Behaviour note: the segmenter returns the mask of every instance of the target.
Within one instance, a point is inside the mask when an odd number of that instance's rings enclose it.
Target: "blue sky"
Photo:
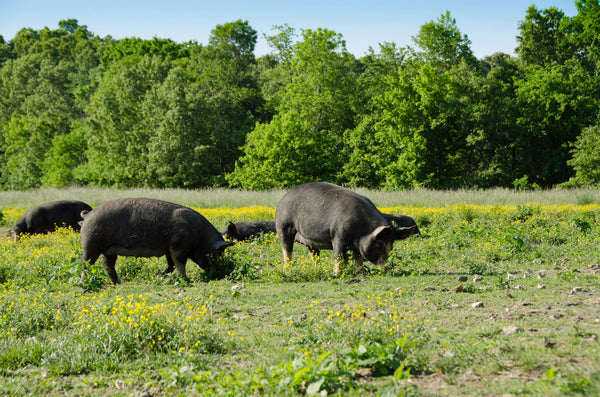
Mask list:
[[[56,30],[59,20],[74,18],[82,25],[86,25],[91,32],[102,37],[109,35],[115,38],[134,37],[149,39],[155,36],[181,42],[195,40],[201,43],[207,43],[210,33],[216,25],[240,19],[245,20],[260,34],[255,53],[259,56],[271,52],[262,34],[273,34],[272,26],[287,24],[297,29],[327,28],[343,35],[348,50],[360,58],[372,46],[376,51],[380,42],[394,42],[400,46],[413,45],[412,36],[417,34],[421,25],[437,18],[448,9],[462,33],[467,35],[472,42],[471,49],[478,58],[500,51],[512,54],[517,45],[518,23],[524,19],[526,10],[531,4],[540,9],[556,7],[562,10],[570,17],[576,14],[575,0],[394,0],[357,1],[353,0],[310,0],[306,1],[242,0],[229,1],[225,0],[68,0],[0,0],[0,33],[8,42],[23,26],[38,30],[46,27]]]

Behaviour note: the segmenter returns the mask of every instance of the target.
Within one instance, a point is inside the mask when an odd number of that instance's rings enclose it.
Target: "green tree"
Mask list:
[[[75,184],[80,184],[83,182],[75,177],[74,170],[85,162],[85,152],[87,148],[86,138],[80,128],[76,128],[71,132],[66,134],[56,135],[52,138],[50,149],[45,154],[45,158],[41,165],[42,176],[41,181],[43,186],[66,187]]]
[[[388,89],[395,84],[400,71],[405,65],[405,60],[415,56],[408,48],[399,48],[393,43],[381,43],[377,54],[371,47],[365,56],[360,59],[361,71],[357,80],[357,87],[354,95],[356,99],[356,119],[359,120],[355,128],[346,130],[344,134],[344,153],[345,161],[342,172],[344,182],[352,186],[361,186],[375,189],[380,187],[385,180],[384,170],[389,159],[382,155],[376,135],[376,128],[381,115],[375,99],[383,97]]]
[[[524,154],[519,145],[522,132],[517,123],[519,116],[519,109],[516,99],[516,92],[517,88],[515,83],[519,78],[521,71],[519,60],[503,53],[497,53],[483,59],[482,64],[485,71],[485,76],[481,81],[481,92],[478,119],[478,134],[473,136],[472,146],[475,151],[478,171],[475,185],[483,188],[497,186],[512,187],[515,180],[522,177],[522,171],[520,165]]]
[[[20,190],[25,190],[41,186],[41,179],[42,173],[41,169],[46,152],[51,143],[52,138],[48,126],[43,119],[39,119],[14,116],[5,128],[5,138],[6,148],[5,152],[7,159],[3,176],[5,187],[9,189]]]
[[[86,163],[77,168],[75,177],[95,185],[177,187],[224,186],[224,174],[232,170],[246,136],[257,120],[262,104],[256,76],[256,62],[253,53],[257,33],[246,22],[237,21],[217,26],[212,33],[207,46],[187,44],[185,49],[190,57],[184,57],[170,41],[154,39],[148,42],[133,40],[114,44],[111,48],[114,57],[115,51],[145,55],[128,55],[111,64],[103,76],[87,110],[89,117],[80,125],[87,139]]]
[[[472,66],[476,66],[477,62],[470,47],[471,42],[467,35],[462,34],[458,28],[455,19],[451,17],[450,11],[446,11],[446,13],[441,15],[436,21],[431,21],[422,25],[418,34],[412,38],[413,40],[421,50],[421,54],[427,62],[438,67],[451,67],[456,65],[462,61]]]
[[[295,30],[287,25],[274,26],[273,30],[280,32],[269,36],[263,35],[273,50],[273,53],[264,56],[258,59],[258,81],[261,92],[265,102],[265,117],[269,120],[276,111],[280,104],[284,94],[285,88],[291,81],[292,76],[291,63],[293,57],[296,34]]]
[[[594,125],[583,129],[573,146],[571,152],[573,156],[568,162],[575,172],[575,175],[568,181],[561,185],[565,187],[584,186],[600,186],[600,145],[597,143],[600,142],[600,126]]]
[[[471,136],[476,132],[476,116],[479,88],[475,83],[479,75],[464,63],[448,71],[440,73],[429,64],[423,64],[413,70],[402,70],[399,81],[378,101],[382,116],[376,127],[376,132],[384,159],[389,159],[384,167],[385,182],[384,186],[388,188],[401,188],[417,186],[423,186],[435,188],[455,188],[472,184],[475,170],[472,169],[474,152],[470,145]]]
[[[544,187],[549,187],[567,180],[573,173],[566,165],[569,158],[569,148],[583,129],[593,123],[597,116],[599,92],[599,81],[587,73],[577,60],[569,60],[564,65],[556,64],[546,67],[534,66],[527,68],[521,79],[517,80],[516,103],[519,110],[517,126],[521,133],[515,143],[518,149],[519,168],[523,177],[527,176],[530,181]]]
[[[555,62],[562,64],[567,60],[572,58],[576,50],[571,39],[571,31],[572,25],[569,18],[565,16],[564,12],[554,7],[539,11],[536,7],[532,5],[527,9],[527,13],[524,21],[520,22],[519,27],[520,33],[517,37],[518,46],[515,51],[519,54],[521,60],[528,64],[537,65],[541,66]]]
[[[264,36],[268,43],[275,50],[274,54],[275,58],[278,63],[288,63],[293,59],[296,33],[295,29],[286,24],[283,25],[275,25],[272,30],[278,31],[279,33],[269,36],[265,34]]]
[[[355,128],[347,130],[344,135],[345,144],[344,149],[346,160],[342,167],[343,182],[351,186],[358,186],[376,189],[380,188],[385,181],[385,171],[389,158],[384,155],[381,147],[385,144],[379,140],[376,134],[377,131],[380,112],[374,111],[375,113],[363,115]]]
[[[15,36],[11,41],[13,48],[13,53],[15,58],[19,58],[29,54],[31,49],[35,47],[40,40],[39,33],[35,30],[31,28],[24,28],[19,30]],[[38,49],[41,46],[37,45]]]
[[[143,180],[146,170],[146,154],[150,133],[143,124],[140,109],[146,95],[151,88],[162,83],[169,72],[170,63],[155,56],[129,56],[116,63],[103,75],[96,92],[92,95],[90,104],[86,109],[88,116],[79,126],[87,140],[86,163],[77,167],[75,177],[92,185],[130,187],[139,186]]]
[[[346,133],[350,153],[343,174],[351,183],[372,187],[379,186],[392,189],[422,186],[437,188],[452,188],[474,184],[476,179],[476,151],[474,146],[480,135],[477,123],[479,118],[481,95],[481,75],[468,46],[469,40],[459,32],[454,21],[447,12],[437,20],[424,24],[415,40],[422,52],[393,51],[385,56],[386,62],[383,76],[370,81],[379,82],[368,109],[373,109],[361,121],[356,129]],[[374,164],[370,172],[369,163]]]
[[[10,44],[5,41],[4,37],[0,34],[0,67],[1,69],[4,63],[4,62],[13,57],[12,49]]]
[[[106,47],[102,53],[101,63],[106,67],[128,56],[155,56],[160,58],[172,60],[189,57],[191,49],[198,45],[194,42],[182,43],[177,43],[170,39],[163,39],[154,37],[150,40],[145,40],[140,38],[133,37],[117,40],[109,39]]]
[[[574,46],[577,51],[576,55],[581,61],[583,65],[589,65],[590,74],[598,75],[600,70],[600,5],[598,0],[578,0],[575,2],[578,13],[573,19],[573,36]]]
[[[6,151],[5,161],[0,164],[0,168],[9,167],[2,172],[9,176],[7,182],[12,184],[10,175],[15,175],[15,164],[21,164],[26,158],[35,162],[22,165],[31,167],[30,185],[37,186],[41,183],[48,184],[59,180],[54,177],[46,177],[44,172],[49,171],[45,159],[53,151],[64,151],[59,137],[70,135],[72,123],[84,117],[84,108],[88,101],[98,72],[99,54],[104,46],[102,40],[92,35],[85,26],[79,26],[76,20],[59,21],[59,29],[53,30],[47,28],[37,31],[30,29],[22,29],[11,42],[12,58],[3,63],[0,73],[0,136],[3,142],[2,149]],[[40,134],[34,132],[42,125],[44,129],[44,151],[36,154],[36,159],[19,154],[21,149],[13,146],[22,144],[22,139],[15,140],[15,132],[19,129],[13,120],[28,120],[20,131],[28,131],[31,141],[28,146],[37,147],[36,142],[40,142]],[[65,175],[72,170],[59,171],[56,167],[60,164],[67,167],[66,162],[58,162],[53,165],[52,172]],[[10,156],[16,156],[17,161],[11,160]],[[54,149],[54,143],[61,146]]]
[[[241,158],[242,166],[237,165],[234,172],[226,176],[232,185],[249,189],[262,190],[277,187],[289,187],[313,180],[311,175],[315,168],[326,169],[328,165],[325,159],[315,163],[315,152],[319,153],[322,149],[322,144],[326,144],[309,123],[301,119],[301,115],[293,112],[285,112],[274,116],[273,120],[267,124],[258,124],[248,137],[248,142],[245,147],[245,155]],[[310,166],[310,170],[305,169]]]
[[[211,156],[210,152],[214,149],[211,145],[204,115],[207,114],[206,106],[195,82],[191,79],[189,74],[182,66],[171,69],[164,82],[150,91],[141,107],[142,123],[149,136],[147,147],[147,162],[144,185],[154,187],[195,187],[211,185],[215,176],[219,175],[220,170],[218,166],[210,162]]]
[[[56,62],[64,61],[68,61],[72,62],[82,57],[86,57],[90,55],[84,48],[89,47],[96,49],[102,45],[101,40],[97,38],[89,31],[85,25],[79,25],[77,20],[73,19],[58,21],[59,29],[50,29],[46,27],[38,31],[28,28],[21,29],[11,41],[15,58],[36,54],[43,55],[46,59],[50,59]],[[97,58],[97,54],[93,54]]]
[[[76,105],[71,79],[77,72],[76,66],[70,62],[62,62],[56,63],[40,54],[34,54],[7,61],[0,73],[0,125],[6,124],[13,115],[25,115],[38,118],[46,118],[54,124],[58,124],[56,133],[68,131],[68,125],[71,119],[83,116],[82,112]]]
[[[32,178],[28,184],[32,186],[39,186],[41,182],[40,177],[41,163],[51,145],[53,137],[69,133],[72,120],[83,114],[76,106],[70,79],[76,72],[75,66],[70,62],[55,63],[38,54],[34,54],[8,61],[0,73],[7,76],[7,80],[0,83],[0,95],[4,94],[0,107],[2,115],[1,122],[6,153],[6,172],[10,175],[15,173],[15,163],[21,163],[27,159],[34,162],[30,164],[22,164],[22,166],[30,166],[32,171],[28,178]],[[39,142],[44,142],[42,152],[35,152],[35,157],[19,154],[26,146],[37,147]],[[27,136],[33,141],[23,146],[23,137],[16,139],[16,131],[27,132]],[[30,120],[18,128],[13,120]],[[10,186],[14,185],[10,176],[7,181]],[[42,127],[44,129],[42,139],[39,131]],[[10,158],[15,155],[19,160]]]
[[[240,148],[244,143],[247,135],[252,129],[257,121],[261,121],[264,102],[260,92],[255,58],[253,52],[256,39],[256,31],[245,21],[240,20],[216,26],[209,40],[209,45],[192,55],[189,68],[193,74],[197,90],[195,103],[201,104],[203,111],[203,132],[202,145],[206,145],[211,149],[204,152],[206,156],[206,169],[200,171],[209,176],[210,184],[216,186],[226,185],[224,175],[234,170],[235,162],[241,154]]]
[[[585,128],[578,137],[571,152],[573,156],[567,163],[575,170],[575,176],[571,178],[568,182],[563,185],[568,186],[600,186],[600,144],[600,125],[596,125]]]
[[[340,177],[344,131],[353,127],[352,95],[355,90],[355,77],[352,73],[354,60],[347,52],[341,35],[327,29],[303,30],[303,40],[294,45],[294,54],[291,64],[291,82],[286,86],[276,114],[269,123],[258,124],[248,136],[241,159],[234,172],[226,177],[232,185],[255,189],[291,186],[311,180],[326,180],[337,182]]]
[[[376,53],[371,47],[364,57],[360,59],[361,71],[358,81],[358,91],[364,94],[365,98],[369,100],[377,96],[383,95],[389,86],[390,81],[404,65],[406,60],[415,56],[414,52],[409,48],[400,48],[394,43],[387,42],[379,44],[379,52]]]
[[[254,51],[257,39],[257,32],[249,25],[248,21],[237,20],[237,21],[226,23],[222,25],[217,25],[213,30],[209,38],[209,45],[221,51],[228,52],[234,59],[238,59],[243,62],[243,57],[247,57],[254,58]]]
[[[40,56],[32,56],[13,59],[7,61],[0,70],[0,127],[4,127],[15,114],[22,113],[21,109],[30,92],[34,90],[38,82],[37,78],[42,60]]]

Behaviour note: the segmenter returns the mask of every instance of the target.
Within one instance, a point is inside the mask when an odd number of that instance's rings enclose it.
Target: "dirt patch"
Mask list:
[[[501,389],[515,381],[517,381],[522,384],[529,384],[537,382],[543,377],[543,373],[539,371],[524,372],[518,368],[493,372],[483,376],[473,369],[468,369],[463,373],[451,376],[445,374],[439,373],[417,376],[407,381],[407,385],[414,385],[426,396],[456,396],[463,395],[494,396],[510,397],[514,395],[509,393],[501,393],[490,391],[490,383],[496,384],[498,389]],[[479,390],[475,395],[474,390]]]

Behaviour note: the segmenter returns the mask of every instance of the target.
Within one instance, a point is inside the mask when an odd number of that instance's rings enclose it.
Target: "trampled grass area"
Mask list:
[[[414,216],[423,235],[396,242],[387,270],[368,268],[367,274],[359,274],[347,263],[340,278],[333,278],[333,263],[329,251],[314,261],[303,246],[295,245],[293,265],[283,266],[279,241],[272,234],[231,247],[222,261],[214,264],[227,269],[205,273],[189,261],[190,284],[176,277],[159,277],[166,264],[165,258],[119,258],[117,270],[124,284],[113,288],[101,265],[90,270],[85,287],[79,283],[79,235],[66,229],[50,235],[25,238],[18,244],[4,237],[0,242],[0,394],[96,395],[299,395],[325,392],[346,395],[594,395],[600,393],[600,205],[586,201],[585,205],[524,204],[400,206],[391,202],[381,210]],[[274,216],[274,206],[261,205],[236,208],[194,206],[220,229],[229,220],[259,220]],[[9,227],[25,209],[4,207],[3,228]]]

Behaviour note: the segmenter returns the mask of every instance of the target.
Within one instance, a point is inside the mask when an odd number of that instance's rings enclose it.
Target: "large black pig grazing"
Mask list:
[[[221,234],[226,238],[234,240],[243,241],[247,240],[253,237],[260,236],[261,234],[276,233],[275,221],[249,221],[247,222],[236,222],[238,223],[229,222],[228,226],[225,229],[221,230]]]
[[[70,227],[76,230],[80,229],[79,223],[82,219],[80,213],[83,211],[89,211],[93,209],[87,204],[83,202],[74,200],[62,200],[42,204],[32,208],[25,213],[8,232],[13,235],[16,242],[21,234],[41,234],[53,232],[59,227]]]
[[[147,198],[125,198],[107,202],[97,207],[85,216],[81,229],[81,240],[83,251],[82,260],[93,264],[101,254],[105,268],[113,283],[117,285],[120,281],[115,270],[115,263],[118,255],[140,257],[167,256],[167,267],[162,274],[171,273],[176,267],[182,278],[187,279],[186,264],[188,257],[206,271],[209,262],[206,255],[213,254],[221,255],[223,250],[235,243],[224,241],[219,231],[204,217],[192,209],[173,203]]]
[[[297,241],[307,246],[313,252],[317,253],[322,249],[333,249],[335,261],[334,274],[339,274],[339,265],[347,249],[352,250],[357,270],[361,270],[364,258],[381,267],[386,264],[394,241],[406,238],[412,234],[414,227],[392,228],[381,213],[369,199],[350,190],[333,184],[322,182],[313,182],[294,187],[286,193],[277,206],[275,218],[277,233],[282,243],[284,262],[288,263],[292,260],[293,242]]]

